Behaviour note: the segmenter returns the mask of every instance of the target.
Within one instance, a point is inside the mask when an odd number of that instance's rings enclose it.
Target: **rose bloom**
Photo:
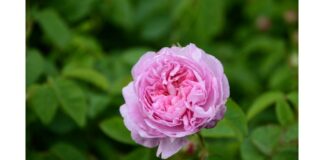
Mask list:
[[[165,159],[171,156],[180,150],[183,146],[187,144],[186,136],[191,135],[199,131],[203,128],[210,128],[215,126],[217,122],[222,119],[226,110],[225,104],[229,94],[229,86],[228,81],[224,73],[222,65],[216,58],[204,52],[193,44],[190,44],[185,47],[179,47],[163,48],[157,52],[146,52],[132,68],[132,74],[134,81],[130,82],[122,91],[126,103],[121,106],[120,111],[126,126],[131,132],[132,139],[137,143],[149,148],[158,146],[157,156]]]

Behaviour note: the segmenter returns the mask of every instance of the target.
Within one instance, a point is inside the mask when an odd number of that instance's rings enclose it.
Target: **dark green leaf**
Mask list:
[[[52,89],[46,84],[38,87],[33,92],[33,93],[30,98],[30,102],[32,107],[36,114],[40,119],[42,123],[47,125],[48,124],[51,122],[55,115],[58,105],[58,101]]]
[[[296,91],[297,92],[292,92],[287,95],[288,100],[292,103],[296,110],[298,111],[298,92]]]
[[[97,87],[105,91],[107,91],[109,87],[107,79],[100,73],[95,70],[88,68],[76,68],[68,67],[63,70],[63,76],[79,79],[92,84]]]
[[[224,119],[217,123],[216,127],[208,129],[203,129],[201,132],[202,136],[208,138],[222,138],[224,137],[231,138],[236,136],[236,132],[234,131],[232,127],[226,119]]]
[[[45,61],[41,54],[38,50],[32,49],[27,51],[26,64],[26,82],[27,86],[31,84],[37,80],[41,75],[44,71],[44,65]]]
[[[74,82],[70,80],[60,79],[50,79],[50,84],[52,88],[53,88],[62,108],[64,112],[68,115],[80,126],[84,126],[86,122],[86,108],[87,104],[86,103],[86,99],[85,95],[80,87]]]
[[[225,114],[224,119],[232,128],[236,133],[236,134],[240,140],[243,140],[244,136],[247,135],[248,131],[247,125],[247,121],[244,113],[241,109],[233,100],[229,99],[226,104],[227,108],[227,110]]]
[[[294,124],[289,126],[284,134],[283,139],[286,143],[288,143],[295,140],[298,140],[298,123],[296,123]]]
[[[69,43],[71,36],[71,34],[68,27],[62,19],[57,13],[55,10],[47,9],[46,9],[39,12],[35,15],[37,20],[45,34],[54,44],[61,48],[63,48]]]
[[[107,108],[107,106],[111,100],[111,99],[112,98],[107,95],[92,94],[91,93],[89,97],[90,105],[89,103],[88,113],[89,117],[93,118],[96,117],[96,116]]]
[[[294,116],[293,112],[290,107],[288,103],[283,99],[281,99],[277,101],[276,106],[276,112],[277,118],[280,124],[283,125],[288,125],[294,122]]]
[[[131,65],[134,65],[139,59],[142,55],[151,50],[148,50],[150,49],[143,47],[139,47],[141,48],[133,48],[126,50],[122,56],[121,57],[125,62]]]
[[[104,3],[100,5],[102,5],[102,9],[106,16],[111,19],[114,23],[122,27],[127,30],[129,30],[133,28],[134,26],[134,13],[132,5],[130,0],[104,0]]]
[[[94,0],[81,0],[83,1],[75,0],[55,0],[51,5],[55,6],[62,15],[65,15],[64,19],[65,18],[70,21],[73,22],[78,20],[89,14],[93,5]],[[62,5],[63,4],[65,5]]]
[[[225,12],[225,1],[205,0],[203,1],[197,1],[195,4],[197,8],[197,12],[195,26],[198,41],[201,42],[205,42],[214,36],[220,34],[224,26],[225,20],[224,16]]]
[[[50,151],[55,155],[61,160],[86,160],[84,154],[75,147],[69,144],[60,142],[51,147]]]
[[[128,144],[135,144],[135,143],[131,138],[130,133],[125,126],[121,117],[117,116],[112,118],[106,119],[100,123],[100,127],[103,132],[110,137],[120,142]]]
[[[142,31],[142,35],[143,39],[148,40],[157,40],[162,37],[162,36],[166,34],[171,26],[169,17],[165,16],[162,16],[146,22],[144,27]]]
[[[133,151],[124,157],[122,160],[136,160],[134,159],[139,160],[150,160],[150,150],[148,149],[142,148],[138,148],[140,149],[137,149]]]
[[[245,139],[241,145],[240,147],[240,151],[242,159],[243,160],[265,160],[266,158],[266,156],[259,151],[252,143],[250,139]]]
[[[257,128],[252,132],[251,136],[253,144],[262,152],[267,155],[271,155],[273,153],[274,149],[278,144],[280,139],[281,129],[279,126],[271,125],[267,125],[269,126],[264,126]]]
[[[294,152],[284,151],[285,152],[280,152],[274,155],[272,159],[273,160],[298,160],[298,152]]]
[[[206,146],[208,150],[210,156],[211,156],[214,158],[219,158],[219,160],[227,160],[236,159],[237,153],[237,152],[239,149],[240,142],[234,139],[207,139],[206,142]],[[198,147],[197,151],[199,154],[200,149]],[[209,157],[208,160],[212,158],[208,156]],[[197,159],[192,159],[195,160]]]
[[[249,109],[247,113],[247,120],[250,120],[259,113],[266,109],[266,108],[270,106],[274,103],[279,99],[285,98],[284,97],[284,95],[280,92],[268,92],[263,94],[256,99],[253,104]]]

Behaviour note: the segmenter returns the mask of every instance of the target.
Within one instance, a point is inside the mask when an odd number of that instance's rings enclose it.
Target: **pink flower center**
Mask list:
[[[169,62],[166,60],[162,61],[159,61],[153,64],[146,74],[145,79],[145,88],[143,88],[144,94],[144,99],[145,103],[144,108],[145,110],[153,120],[159,123],[169,126],[174,126],[183,125],[183,127],[187,128],[201,122],[198,118],[193,117],[193,113],[192,109],[197,106],[205,104],[207,92],[206,94],[205,84],[202,79],[200,75],[188,65],[182,62],[181,64],[174,60]]]

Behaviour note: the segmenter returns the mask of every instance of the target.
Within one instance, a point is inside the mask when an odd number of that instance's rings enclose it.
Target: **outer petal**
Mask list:
[[[134,90],[134,83],[130,82],[127,86],[123,88],[123,96],[125,100],[125,104],[121,106],[120,111],[124,119],[124,122],[127,128],[133,133],[133,132],[139,134],[141,137],[146,138],[152,138],[161,137],[161,133],[157,132],[154,130],[148,127],[144,121],[145,117],[141,110],[140,104]]]
[[[224,72],[223,67],[220,61],[213,56],[210,55],[205,53],[203,57],[203,59],[208,68],[212,71],[217,79],[221,80],[220,78],[223,76]]]
[[[223,85],[223,100],[226,100],[230,95],[230,89],[228,80],[225,74],[224,74],[222,82],[224,83],[222,83]]]
[[[152,148],[157,146],[159,143],[159,138],[144,138],[142,137],[138,134],[136,132],[132,132],[131,136],[132,136],[133,139],[136,143],[141,144],[146,147]]]
[[[151,60],[156,56],[155,52],[149,52],[145,53],[133,67],[131,73],[132,71],[132,75],[135,80],[149,65],[150,64],[154,61]]]
[[[159,157],[161,154],[161,158],[163,159],[167,159],[168,158],[179,151],[187,142],[186,138],[178,138],[174,139],[168,138],[162,138],[164,139],[160,139],[160,143],[158,148],[156,156]]]

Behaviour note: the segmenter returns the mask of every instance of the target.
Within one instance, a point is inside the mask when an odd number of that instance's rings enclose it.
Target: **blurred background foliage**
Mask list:
[[[261,160],[265,159],[284,160],[298,160],[298,0],[244,0],[134,0],[27,0],[26,27],[26,41],[27,45],[26,60],[26,158],[32,160],[52,159],[71,160],[144,160],[155,159],[155,149],[147,149],[134,143],[122,122],[118,109],[123,102],[120,89],[131,81],[130,69],[142,54],[151,50],[156,51],[163,47],[178,44],[184,46],[191,42],[220,59],[224,66],[231,88],[231,99],[228,103],[228,110],[223,120],[213,129],[205,129],[201,132],[206,141],[209,160]],[[170,159],[197,159],[202,153],[196,136],[190,136],[191,143]]]

